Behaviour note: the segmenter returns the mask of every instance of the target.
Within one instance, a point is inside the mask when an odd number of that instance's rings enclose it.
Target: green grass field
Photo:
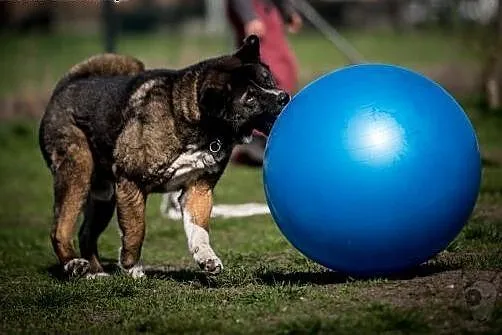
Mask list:
[[[143,260],[148,270],[146,280],[133,280],[119,274],[101,280],[58,280],[56,262],[48,237],[51,224],[51,179],[39,153],[37,141],[37,120],[3,120],[0,128],[0,333],[176,333],[373,334],[443,333],[460,334],[502,334],[502,164],[502,118],[466,106],[477,131],[485,160],[482,191],[473,216],[462,232],[446,251],[415,271],[389,278],[358,280],[327,271],[304,257],[288,243],[268,216],[213,221],[211,235],[213,247],[225,264],[225,271],[217,277],[206,277],[200,272],[188,253],[182,223],[161,218],[159,211],[160,196],[149,198],[147,218],[147,235],[143,250]],[[99,50],[99,40],[93,37],[24,37],[2,36],[9,51],[0,54],[0,93],[5,96],[27,89],[44,90],[73,63]],[[375,32],[376,36],[355,34],[351,37],[363,52],[375,59],[418,67],[450,60],[471,62],[473,56],[454,39],[437,34],[393,35]],[[182,65],[227,49],[224,40],[199,39],[191,43],[181,39],[161,43],[162,37],[158,35],[148,39],[140,36],[126,37],[120,43],[121,51],[136,55],[158,66],[165,64]],[[264,200],[260,170],[230,166],[216,190],[216,203],[236,203]],[[302,77],[305,82],[318,74],[342,64],[343,60],[327,43],[318,38],[299,37],[294,40],[302,67]],[[100,240],[101,253],[110,271],[115,272],[120,239],[115,218]],[[499,291],[494,304],[487,293],[477,298],[466,294],[472,285],[487,282]]]

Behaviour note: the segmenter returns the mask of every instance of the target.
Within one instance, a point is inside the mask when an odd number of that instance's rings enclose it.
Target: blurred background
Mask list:
[[[234,38],[226,20],[225,0],[128,0],[114,1],[81,0],[77,1],[0,1],[0,38],[2,47],[0,53],[0,118],[25,117],[39,117],[56,81],[69,67],[91,55],[109,50],[132,55],[144,61],[148,67],[182,67],[207,57],[225,53],[233,49]],[[502,12],[497,0],[310,0],[309,2],[326,21],[369,61],[384,62],[405,65],[428,75],[442,83],[459,99],[471,103],[484,110],[500,109],[502,88],[501,77]],[[329,40],[304,18],[305,26],[299,34],[288,36],[299,63],[300,87],[322,74],[348,64],[346,58]]]

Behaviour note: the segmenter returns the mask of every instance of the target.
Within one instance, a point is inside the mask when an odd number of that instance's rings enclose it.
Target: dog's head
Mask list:
[[[202,85],[199,104],[204,113],[230,126],[234,133],[241,138],[249,137],[254,129],[268,135],[278,115],[291,98],[285,91],[279,89],[268,66],[260,61],[259,40],[257,36],[250,36],[244,42],[243,46],[234,55],[220,58],[211,75],[207,85]]]

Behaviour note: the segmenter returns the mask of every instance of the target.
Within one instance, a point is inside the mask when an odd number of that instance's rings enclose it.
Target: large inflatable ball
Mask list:
[[[286,107],[276,122],[268,139],[264,163],[264,181],[266,197],[274,219],[282,232],[291,243],[306,256],[331,269],[355,275],[375,275],[392,273],[420,264],[446,247],[455,237],[467,221],[474,207],[480,185],[481,166],[479,148],[474,130],[464,111],[451,95],[436,83],[421,75],[400,67],[388,65],[367,64],[347,67],[328,74],[311,83],[298,93]]]

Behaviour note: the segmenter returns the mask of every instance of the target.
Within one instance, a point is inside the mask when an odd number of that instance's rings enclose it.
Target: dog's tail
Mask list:
[[[95,55],[80,63],[72,67],[66,75],[65,77],[73,79],[82,78],[104,76],[134,75],[144,71],[144,64],[137,59],[129,56],[107,53],[108,54]]]
[[[139,60],[130,56],[108,53],[93,56],[82,62],[75,65],[71,68],[57,85],[59,87],[66,86],[66,84],[74,80],[95,77],[118,76],[135,75],[145,70],[144,64]]]

